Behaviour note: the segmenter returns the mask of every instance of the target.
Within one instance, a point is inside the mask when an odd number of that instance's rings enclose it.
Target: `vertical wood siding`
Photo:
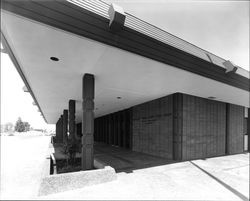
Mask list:
[[[126,110],[121,111],[106,115],[95,119],[94,126],[94,141],[98,142],[102,142],[108,144],[126,148],[131,148],[130,139],[132,135],[131,134],[130,126],[131,122],[130,120],[131,120],[130,116],[131,111],[130,109],[126,109]]]

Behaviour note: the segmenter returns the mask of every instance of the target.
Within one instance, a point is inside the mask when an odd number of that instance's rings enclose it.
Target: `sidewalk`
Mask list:
[[[37,199],[54,200],[52,199],[67,200],[79,199],[96,200],[133,200],[137,199],[142,200],[157,200],[161,199],[166,200],[233,200],[246,201],[249,197],[249,153],[238,154],[236,155],[219,157],[202,160],[196,160],[171,164],[159,165],[148,168],[137,168],[128,173],[122,171],[117,174],[118,178],[116,181],[95,185],[83,188],[50,195],[41,197],[37,197],[41,177],[43,172],[45,159],[49,147],[50,137],[38,136],[23,136],[18,137],[14,136],[8,137],[1,137],[1,199]]]
[[[50,136],[1,136],[1,195],[0,199],[32,199],[36,197],[38,192],[39,187],[46,155],[48,148],[50,140]]]
[[[249,154],[239,154],[237,155],[220,157],[203,160],[197,160],[164,165],[148,168],[135,170],[131,173],[122,172],[118,174],[118,180],[107,183],[64,192],[38,198],[38,199],[53,200],[53,199],[60,200],[138,200],[210,200],[222,200],[227,201],[232,200],[237,201],[247,201],[249,197]],[[207,173],[202,170],[203,168]]]

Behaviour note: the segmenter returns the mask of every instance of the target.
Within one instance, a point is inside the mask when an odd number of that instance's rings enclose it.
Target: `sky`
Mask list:
[[[38,111],[38,107],[32,104],[33,100],[32,96],[28,92],[24,92],[22,88],[23,88],[24,84],[23,82],[11,61],[8,55],[1,53],[1,125],[11,121],[14,125],[19,116],[24,121],[29,122],[33,128],[48,129],[52,129],[54,126],[47,125]]]
[[[197,1],[183,1],[177,0],[173,1],[163,0],[104,0],[109,3],[113,2],[123,7],[124,11],[129,13],[160,28],[219,56],[225,59],[231,60],[235,64],[249,70],[249,1]],[[28,121],[33,128],[45,128],[49,129],[54,128],[53,125],[47,125],[38,111],[37,106],[32,105],[33,100],[30,94],[23,92],[22,88],[24,84],[9,58],[7,54],[1,53],[1,124],[9,122],[15,123],[18,117],[21,117],[24,121]]]
[[[124,11],[129,13],[166,31],[217,55],[225,59],[233,61],[237,65],[249,70],[249,1],[242,1],[238,0],[234,1],[212,0],[208,1],[202,0],[195,0],[191,1],[187,0],[139,0],[105,0],[105,2],[111,3],[112,2],[122,7]]]

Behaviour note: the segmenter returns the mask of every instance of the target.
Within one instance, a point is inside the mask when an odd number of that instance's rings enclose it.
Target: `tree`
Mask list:
[[[13,129],[14,125],[10,122],[9,122],[5,124],[4,127],[4,132],[9,132],[13,131]]]
[[[30,129],[30,124],[28,122],[24,122],[25,132],[29,131]]]
[[[15,125],[15,131],[20,132],[26,132],[30,130],[30,124],[27,122],[23,122],[20,117],[19,117]]]
[[[24,123],[21,119],[20,116],[16,122],[15,127],[15,131],[20,132],[24,132],[25,131],[25,127]]]

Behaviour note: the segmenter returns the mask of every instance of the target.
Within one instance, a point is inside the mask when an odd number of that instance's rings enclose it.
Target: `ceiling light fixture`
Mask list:
[[[51,57],[49,58],[53,61],[58,61],[60,60],[56,57]]]

